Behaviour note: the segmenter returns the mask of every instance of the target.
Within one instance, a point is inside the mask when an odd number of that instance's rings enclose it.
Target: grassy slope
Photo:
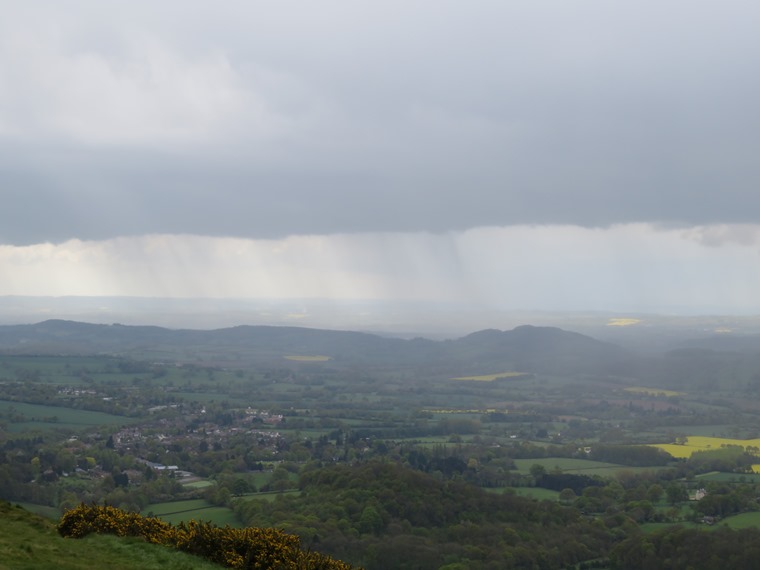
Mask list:
[[[195,557],[159,546],[148,544],[138,539],[127,539],[110,536],[91,536],[81,540],[65,539],[59,536],[52,521],[30,513],[19,507],[0,501],[0,570],[90,570],[94,568],[106,568],[112,570],[217,570],[221,567]]]

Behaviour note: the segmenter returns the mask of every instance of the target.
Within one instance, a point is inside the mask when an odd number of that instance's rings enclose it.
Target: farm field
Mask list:
[[[738,446],[744,448],[756,448],[753,452],[757,453],[757,449],[760,449],[760,439],[753,439],[747,440],[727,438],[722,438],[699,436],[688,436],[684,444],[652,444],[677,458],[689,458],[694,453],[698,451],[704,451],[715,450],[729,446]]]
[[[491,382],[499,379],[521,377],[526,376],[525,373],[520,372],[510,371],[511,372],[506,372],[484,375],[466,376],[450,378],[451,380],[460,381]]]
[[[659,431],[661,437],[664,433],[687,433],[692,436],[713,437],[728,437],[733,426],[726,424],[707,424],[709,425],[681,426],[668,426],[667,429],[660,428]]]
[[[680,396],[684,396],[686,393],[670,390],[657,388],[647,387],[642,387],[636,386],[632,387],[627,387],[623,390],[630,393],[654,396],[675,397]]]
[[[61,510],[57,508],[44,505],[38,505],[33,503],[23,502],[17,502],[12,503],[18,505],[30,512],[43,517],[56,520],[61,516]]]
[[[546,500],[555,501],[559,500],[559,492],[553,490],[536,487],[499,487],[495,488],[485,488],[484,490],[490,493],[495,493],[499,494],[507,492],[507,493],[511,492],[521,496],[527,497],[538,500]]]
[[[141,513],[145,516],[155,516],[172,524],[177,524],[184,521],[195,520],[209,521],[219,526],[243,527],[241,523],[230,508],[216,506],[203,499],[188,500],[149,504]]]
[[[74,409],[57,406],[40,405],[4,400],[0,400],[0,413],[17,415],[21,420],[9,424],[9,431],[17,432],[38,429],[56,429],[60,428],[83,429],[101,426],[112,426],[128,424],[135,421],[134,419],[105,413]]]
[[[80,570],[107,568],[115,570],[214,570],[220,567],[196,556],[176,551],[160,545],[151,544],[141,539],[127,539],[103,535],[92,535],[78,541],[61,537],[56,530],[53,522],[33,514],[22,508],[0,502],[0,570],[35,570],[39,569]]]
[[[753,527],[756,528],[760,528],[760,512],[747,512],[725,518],[721,521],[721,525],[725,525],[734,529],[741,529]]]
[[[554,469],[559,469],[565,473],[593,474],[599,470],[608,471],[611,469],[625,469],[626,467],[620,465],[590,460],[570,458],[540,458],[536,459],[516,459],[514,462],[519,472],[526,474],[530,472],[531,465],[540,465],[550,472]]]
[[[279,496],[296,496],[300,495],[300,491],[296,490],[290,490],[292,491],[274,492],[269,492],[253,493],[245,495],[241,500],[260,500],[270,502],[274,501]]]
[[[696,475],[695,479],[702,481],[709,481],[725,483],[760,483],[760,474],[756,469],[754,474],[746,473],[712,472]],[[752,467],[760,468],[760,464]]]
[[[649,377],[636,377],[594,366],[584,369],[587,359],[550,359],[540,347],[519,359],[496,352],[477,356],[471,344],[456,357],[453,340],[440,357],[426,340],[405,346],[395,338],[367,361],[353,360],[351,347],[333,350],[328,343],[313,342],[276,347],[248,345],[177,346],[158,360],[139,361],[124,357],[0,359],[0,381],[7,390],[0,408],[0,474],[6,496],[44,512],[94,500],[157,516],[172,523],[194,519],[235,526],[281,525],[298,533],[315,549],[337,536],[336,545],[351,543],[351,560],[368,568],[403,567],[398,563],[374,566],[364,553],[393,539],[414,546],[433,537],[438,519],[455,526],[470,515],[457,511],[461,496],[481,506],[463,530],[461,551],[469,553],[489,506],[505,504],[527,512],[540,508],[556,521],[567,507],[584,510],[583,525],[598,518],[600,538],[607,531],[610,544],[639,527],[647,532],[709,517],[753,511],[760,493],[760,474],[746,473],[750,460],[726,444],[760,449],[760,439],[740,439],[760,434],[760,406],[749,397],[751,385],[737,368],[735,383],[719,390],[686,378],[668,379],[671,368],[658,365]],[[456,497],[427,520],[420,506],[448,496],[435,491],[456,488]],[[436,550],[420,551],[416,567],[444,568],[448,559],[425,565],[423,558]],[[685,458],[674,462],[643,445],[653,445]],[[687,499],[702,487],[715,497],[703,502]],[[535,483],[556,489],[572,488],[576,498],[539,487]],[[437,551],[447,548],[452,535],[441,535]],[[111,414],[49,406],[57,403]],[[698,450],[713,450],[705,457],[686,458]],[[732,524],[756,526],[750,516]],[[493,554],[491,567],[499,567],[500,554]],[[567,350],[575,356],[577,337]],[[660,397],[686,394],[677,401]],[[583,492],[587,484],[599,490]]]

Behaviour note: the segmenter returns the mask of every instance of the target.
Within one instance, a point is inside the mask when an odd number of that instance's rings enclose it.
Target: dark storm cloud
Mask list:
[[[224,11],[193,3],[132,4],[116,17],[97,3],[78,3],[67,15],[52,5],[11,11],[0,46],[0,177],[4,203],[0,211],[0,242],[16,244],[156,233],[181,233],[257,237],[368,231],[445,231],[492,225],[531,224],[603,225],[640,221],[691,224],[758,221],[760,130],[760,42],[755,27],[760,9],[750,2],[588,2],[362,3],[277,4],[229,3]],[[36,37],[12,32],[31,24],[40,31]]]

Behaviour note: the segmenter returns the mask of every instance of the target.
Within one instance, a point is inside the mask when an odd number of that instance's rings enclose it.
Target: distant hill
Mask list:
[[[599,341],[587,336],[551,327],[520,326],[510,331],[486,330],[477,332],[456,340],[436,341],[420,338],[407,340],[357,332],[325,330],[294,327],[242,326],[213,330],[174,330],[151,326],[102,325],[60,320],[49,320],[37,324],[0,326],[0,354],[62,354],[69,355],[112,354],[138,358],[184,361],[198,359],[208,364],[227,365],[285,363],[285,357],[291,355],[320,355],[329,357],[331,366],[353,366],[370,365],[379,369],[412,368],[430,370],[447,370],[455,374],[482,374],[514,370],[528,373],[567,374],[590,373],[611,373],[631,356],[617,345]]]
[[[712,336],[705,338],[689,340],[684,343],[686,347],[714,350],[727,351],[750,354],[760,354],[760,335],[757,334],[745,335],[724,334]]]
[[[92,536],[80,540],[63,538],[59,536],[52,521],[30,513],[19,507],[0,500],[0,569],[29,569],[88,570],[102,568],[113,570],[217,570],[221,567],[196,557],[137,539],[125,539],[112,536]]]
[[[487,330],[477,332],[452,342],[452,346],[462,355],[468,355],[482,365],[493,367],[509,362],[514,370],[561,375],[583,373],[614,373],[632,357],[629,353],[616,345],[599,341],[587,336],[553,327],[539,327],[524,325],[509,331]]]

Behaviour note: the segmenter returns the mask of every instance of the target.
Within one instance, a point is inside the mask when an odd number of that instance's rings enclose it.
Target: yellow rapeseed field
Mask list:
[[[493,381],[497,379],[514,377],[523,376],[525,373],[517,372],[505,372],[493,374],[486,375],[472,376],[468,376],[451,378],[451,380],[464,381],[472,381],[489,382]]]
[[[686,393],[670,390],[657,388],[645,387],[628,387],[624,388],[625,391],[633,393],[644,394],[656,396],[665,396],[667,397],[682,396]]]
[[[744,448],[751,447],[760,449],[760,438],[748,440],[725,438],[698,436],[688,436],[684,444],[655,444],[652,446],[662,449],[676,458],[689,458],[694,453],[698,451],[706,451],[719,449],[724,446],[740,446]],[[750,451],[757,453],[754,449]]]
[[[607,326],[619,326],[619,327],[636,325],[642,321],[635,318],[611,318],[607,324]]]
[[[318,355],[289,355],[284,357],[285,359],[294,361],[307,362],[325,362],[330,360],[330,356]]]

